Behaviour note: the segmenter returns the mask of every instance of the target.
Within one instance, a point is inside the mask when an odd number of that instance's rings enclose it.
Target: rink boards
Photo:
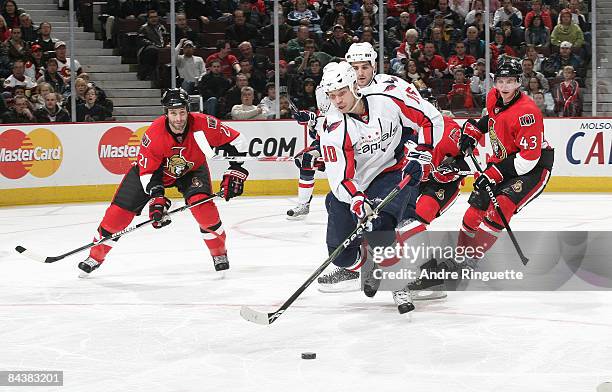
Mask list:
[[[56,124],[44,124],[0,126],[0,205],[105,201],[110,199],[123,174],[139,159],[140,139],[148,126],[147,122],[124,123]],[[568,119],[545,119],[546,140],[555,148],[555,162],[552,177],[546,192],[612,192],[612,119],[586,118]],[[294,156],[309,142],[304,128],[291,120],[273,121],[232,121],[226,122],[246,136],[249,142],[249,156]],[[245,195],[296,195],[298,171],[292,162],[251,162],[244,163],[250,174],[245,189]],[[210,162],[211,173],[216,187],[228,162]],[[320,193],[330,190],[324,179],[315,183],[315,192]],[[484,152],[491,152],[488,136],[485,142]],[[170,196],[179,196],[172,190]]]

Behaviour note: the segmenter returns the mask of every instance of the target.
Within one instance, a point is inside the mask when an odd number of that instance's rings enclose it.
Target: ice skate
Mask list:
[[[412,302],[412,296],[410,290],[406,288],[407,289],[398,290],[392,292],[393,299],[397,307],[399,313],[402,314],[409,312],[415,309],[415,307]]]
[[[304,204],[299,204],[295,207],[287,211],[287,219],[290,220],[301,220],[306,218],[306,217],[309,213],[309,203],[302,203]]]
[[[318,278],[319,287],[319,291],[324,292],[343,292],[358,291],[360,288],[359,272],[352,271],[342,267],[337,267],[335,270]]]
[[[90,257],[87,258],[87,259],[83,261],[78,264],[78,268],[82,271],[79,272],[79,277],[82,278],[88,278],[92,272],[98,268],[102,264]]]
[[[220,255],[218,256],[213,256],[213,260],[215,271],[221,271],[228,270],[229,268],[229,261],[227,255]]]

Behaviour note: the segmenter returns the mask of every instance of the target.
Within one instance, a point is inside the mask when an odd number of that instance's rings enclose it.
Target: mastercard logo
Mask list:
[[[107,130],[101,138],[98,147],[98,156],[102,165],[111,173],[120,175],[124,174],[136,163],[140,147],[141,139],[148,126],[139,127],[135,132],[128,128],[123,126],[116,126]]]
[[[28,173],[36,177],[41,178],[48,177],[54,174],[60,168],[63,158],[63,148],[59,139],[51,130],[44,128],[37,128],[27,134],[17,129],[8,129],[0,134],[0,174],[9,179],[18,179],[23,177]]]

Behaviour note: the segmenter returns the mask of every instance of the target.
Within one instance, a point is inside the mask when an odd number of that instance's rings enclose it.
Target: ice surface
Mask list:
[[[124,237],[92,279],[78,279],[76,264],[85,257],[85,253],[50,264],[35,263],[12,251],[18,243],[49,256],[59,254],[90,241],[107,204],[51,205],[0,209],[0,370],[64,370],[65,386],[60,388],[24,387],[0,390],[81,392],[110,391],[490,391],[593,391],[603,381],[612,381],[612,295],[608,292],[451,292],[446,300],[417,303],[417,311],[399,316],[388,292],[369,300],[362,293],[322,294],[313,285],[275,324],[265,327],[245,322],[238,314],[242,304],[264,311],[274,311],[326,257],[324,238],[326,217],[322,197],[316,197],[306,221],[286,221],[284,212],[295,204],[295,198],[241,198],[218,204],[227,232],[231,268],[222,280],[202,243],[196,225],[188,211],[175,218],[172,225],[161,230],[146,228]],[[544,194],[512,221],[514,230],[609,230],[612,226],[612,203],[609,195]],[[431,229],[457,229],[467,205],[465,194]],[[317,352],[317,360],[301,360],[301,352]]]

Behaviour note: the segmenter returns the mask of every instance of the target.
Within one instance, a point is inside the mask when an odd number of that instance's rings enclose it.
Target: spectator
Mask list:
[[[47,68],[43,69],[43,73],[41,77],[37,81],[37,83],[45,82],[49,83],[58,94],[63,94],[65,87],[64,78],[58,73],[58,64],[56,58],[51,58],[47,60]]]
[[[31,91],[35,86],[36,88],[37,83],[29,77],[25,75],[25,66],[23,60],[16,60],[13,64],[13,72],[9,77],[4,80],[4,90],[8,91],[12,91],[16,86],[24,86],[27,91]]]
[[[276,91],[275,86],[273,82],[267,83],[265,88],[266,96],[260,101],[259,106],[263,107],[264,111],[268,113],[268,119],[272,119],[276,117],[275,103],[276,95]]]
[[[115,19],[128,20],[134,20],[138,15],[137,7],[134,0],[108,0],[106,12],[109,16],[106,20],[104,28],[105,38],[106,41],[111,43],[112,47],[116,43],[117,37],[117,32],[115,26]]]
[[[208,56],[206,60],[206,64],[210,64],[214,60],[219,60],[221,64],[221,72],[227,79],[231,79],[233,72],[239,73],[241,71],[239,63],[237,58],[231,52],[230,43],[224,40],[219,40],[216,47],[218,51]]]
[[[1,14],[4,18],[6,22],[7,27],[12,29],[12,28],[20,26],[20,22],[19,15],[23,12],[20,8],[19,10],[16,3],[14,0],[6,0],[3,5]]]
[[[362,4],[358,11],[354,13],[353,18],[353,29],[357,29],[359,26],[354,25],[363,19],[364,15],[368,15],[374,19],[374,20],[378,20],[378,6],[376,5],[374,0],[363,0]]]
[[[486,86],[487,82],[486,77],[486,63],[484,58],[479,58],[476,63],[474,67],[474,74],[471,78],[470,83],[470,90],[474,99],[475,105],[480,108],[484,107],[486,96],[488,90]],[[490,73],[488,79],[488,85],[490,89],[493,85],[493,78]]]
[[[541,72],[547,77],[555,77],[561,75],[563,67],[568,66],[572,66],[576,72],[577,76],[584,79],[586,76],[586,69],[583,62],[580,57],[572,53],[572,43],[565,41],[560,44],[559,53],[555,53],[543,61],[541,68]]]
[[[241,59],[245,59],[250,62],[253,68],[258,72],[265,75],[270,71],[274,69],[270,60],[266,55],[254,53],[252,44],[248,41],[244,41],[237,46],[241,55]]]
[[[322,68],[335,58],[328,54],[324,52],[318,51],[315,42],[311,39],[307,39],[304,47],[304,51],[302,55],[296,58],[294,64],[297,65],[297,72],[301,74],[305,72],[310,65],[311,61],[317,60]]]
[[[293,61],[297,57],[303,52],[306,41],[309,37],[309,30],[307,26],[299,26],[297,30],[297,36],[289,41],[287,47],[287,58],[286,56],[287,61]]]
[[[556,115],[554,111],[550,109],[549,108],[548,103],[547,105],[545,94],[541,91],[537,91],[532,94],[532,98],[540,110],[543,116],[546,117],[556,117]]]
[[[521,47],[524,43],[525,39],[525,33],[521,26],[517,27],[513,26],[510,21],[504,21],[501,25],[501,29],[504,35],[506,44],[512,46],[516,50]]]
[[[469,26],[474,24],[476,19],[476,15],[477,13],[481,15],[481,18],[485,9],[483,0],[474,0],[471,5],[471,9],[470,10],[465,17],[465,26]]]
[[[299,110],[305,110],[313,112],[317,112],[317,103],[315,94],[315,90],[316,86],[315,81],[311,78],[305,78],[303,85],[302,90],[298,96],[294,101],[294,103]]]
[[[533,62],[530,58],[526,58],[521,61],[523,72],[521,76],[521,83],[524,90],[528,89],[531,78],[535,78],[539,81],[541,88],[544,92],[549,92],[549,85],[548,81],[545,76],[541,73],[533,70]]]
[[[318,61],[316,58],[311,60],[309,64],[309,68],[304,71],[303,75],[305,79],[309,78],[315,81],[315,86],[318,86],[320,83],[322,78],[323,68],[319,60]]]
[[[472,55],[466,54],[465,42],[460,41],[455,44],[454,50],[455,54],[449,57],[448,62],[449,70],[452,74],[454,66],[461,66],[465,69],[471,68],[474,63],[476,63],[476,59]]]
[[[347,24],[348,25],[344,27],[353,26],[352,21],[352,15],[350,11],[346,8],[343,0],[333,0],[333,8],[329,9],[323,17],[322,21],[320,25],[322,31],[327,31],[331,30],[333,26],[337,23],[336,20],[338,15],[341,14],[345,16]],[[395,1],[391,0],[389,1]]]
[[[560,46],[562,42],[566,41],[572,44],[573,47],[580,48],[584,45],[584,36],[582,31],[577,24],[572,23],[572,15],[570,11],[565,9],[560,12],[559,17],[560,23],[555,26],[551,34],[551,44],[556,47]]]
[[[29,53],[30,48],[29,44],[22,39],[21,27],[17,26],[11,29],[11,38],[4,44],[6,48],[8,57],[12,61],[19,59],[25,59]]]
[[[254,95],[254,91],[252,87],[245,86],[241,90],[241,104],[232,106],[231,115],[232,119],[237,120],[257,120],[266,119],[268,114],[264,106],[257,106],[253,105]]]
[[[71,64],[70,58],[66,57],[67,54],[66,45],[63,41],[57,41],[55,44],[55,57],[57,61],[58,65],[58,72],[64,77],[64,81],[67,82],[70,80]],[[82,68],[80,63],[75,58],[74,62],[74,66],[76,70],[76,76],[80,75],[82,72]]]
[[[405,35],[404,40],[398,49],[396,55],[399,60],[405,59],[409,58],[414,51],[418,50],[422,50],[422,45],[419,41],[419,32],[415,29],[409,29]]]
[[[370,27],[365,27],[360,39],[357,41],[360,43],[369,43],[378,53],[378,44],[375,38],[374,30]]]
[[[321,50],[326,53],[332,56],[340,58],[344,58],[345,55],[352,42],[351,40],[345,32],[343,27],[337,24],[333,28],[333,33],[331,37],[322,44]]]
[[[348,24],[347,19],[345,14],[338,14],[336,18],[334,26],[339,25],[343,27],[344,31],[347,35],[349,38],[355,35],[355,33],[351,28],[350,24]],[[365,15],[362,20],[371,18],[367,15]],[[333,33],[333,29],[332,27],[332,31]],[[362,27],[364,26],[359,26]]]
[[[25,74],[34,80],[36,80],[43,75],[44,69],[42,59],[43,56],[40,45],[36,44],[33,44],[30,49],[31,51],[28,59],[25,64]]]
[[[541,72],[541,65],[543,60],[543,56],[538,53],[534,45],[527,44],[525,48],[525,58],[527,58],[531,59],[534,65],[534,71]]]
[[[67,122],[71,122],[70,114],[65,110],[61,108],[58,102],[59,94],[53,93],[55,92],[50,92],[44,96],[44,106],[36,110],[34,114],[37,123]]]
[[[187,18],[185,13],[180,12],[175,15],[176,26],[175,24],[176,43],[183,39],[191,41],[194,45],[194,47],[199,45],[198,34],[188,25]]]
[[[435,52],[435,45],[431,42],[425,42],[423,52],[424,58],[424,62],[423,64],[426,71],[429,69],[429,71],[433,77],[442,78],[447,71],[448,66],[444,58]]]
[[[254,69],[253,68],[249,60],[245,59],[241,59],[240,62],[241,69],[241,73],[245,75],[248,80],[248,84],[255,89],[256,93],[257,99],[265,89],[265,86],[267,82],[266,76],[262,73]]]
[[[390,47],[393,48],[400,46],[404,38],[407,31],[415,28],[415,25],[411,22],[410,18],[410,14],[407,12],[402,12],[399,16],[399,23],[389,29],[388,34],[388,38],[390,41]]]
[[[225,96],[231,85],[228,79],[221,73],[221,61],[217,59],[211,61],[209,64],[208,72],[203,75],[198,82],[198,89],[202,98],[204,103],[203,105],[205,113],[218,117],[218,109],[220,105],[219,98]]]
[[[462,27],[462,18],[454,11],[448,6],[448,0],[438,0],[438,6],[430,12],[430,20],[433,21],[437,15],[441,15],[445,22],[445,25],[455,29]]]
[[[447,95],[450,104],[451,112],[463,108],[470,109],[474,108],[474,103],[469,83],[465,77],[465,69],[459,66],[454,68],[453,72],[454,80],[451,91]]]
[[[446,59],[449,57],[451,50],[451,46],[449,42],[443,34],[442,29],[438,27],[434,27],[431,31],[431,35],[430,39],[433,43],[435,47],[436,52]]]
[[[539,92],[543,94],[545,98],[545,102],[548,107],[548,110],[554,112],[554,100],[550,92],[545,92],[542,85],[541,80],[534,76],[529,79],[528,85],[523,87],[523,91],[534,100],[534,95]]]
[[[147,13],[147,23],[141,26],[138,32],[141,42],[140,48],[137,53],[138,63],[138,79],[143,80],[157,80],[158,53],[158,49],[165,47],[164,38],[166,30],[159,22],[159,17],[156,10],[150,9]],[[60,65],[60,73],[61,71],[61,63]]]
[[[417,60],[411,58],[407,60],[403,73],[399,74],[406,80],[411,83],[419,90],[426,89],[427,85],[425,81],[426,78],[424,69],[423,69],[421,64],[417,62]]]
[[[290,119],[292,118],[289,101],[288,97],[284,95],[282,95],[281,94],[279,103],[280,115],[280,119]]]
[[[260,12],[260,10],[257,5],[258,3],[254,3],[249,0],[239,0],[239,9],[244,13],[246,23],[254,26],[258,29],[265,25],[268,21],[267,15],[265,11],[265,4]]]
[[[405,12],[408,17],[408,11],[409,6],[414,2],[411,0],[387,0],[387,15],[392,18],[392,22],[394,25],[399,21],[401,24],[401,14]],[[389,21],[386,22],[389,23]],[[410,26],[413,27],[415,26]]]
[[[38,37],[36,43],[41,46],[45,61],[49,58],[47,52],[51,52],[55,50],[55,45],[58,39],[51,37],[52,28],[50,23],[44,20],[39,26],[38,33]]]
[[[289,68],[287,62],[283,60],[279,60],[279,82],[280,80],[279,89],[279,94],[293,96],[297,95],[300,84],[298,80],[291,74],[289,74]],[[268,78],[268,81],[274,81],[274,74]]]
[[[85,94],[88,88],[89,88],[85,79],[79,77],[75,79],[75,86],[76,97],[75,99],[77,109],[78,105],[85,104]],[[70,89],[66,89],[65,94],[64,107],[68,112],[72,112],[71,111],[72,106],[71,101]]]
[[[0,43],[3,43],[11,38],[11,31],[6,24],[4,17],[0,15]]]
[[[580,10],[580,4],[578,0],[569,0],[567,9],[571,13],[572,19],[572,23],[578,25],[583,32],[584,33],[590,30],[590,26],[585,17]],[[560,14],[557,22],[560,23]]]
[[[464,19],[468,13],[470,9],[470,0],[450,0],[449,5],[450,9],[457,13],[461,19]],[[454,27],[458,27],[460,26],[456,26]]]
[[[97,103],[97,93],[95,88],[91,87],[87,87],[85,93],[85,102],[77,105],[76,112],[77,118],[77,122],[90,122],[103,121],[111,117],[111,113],[108,113],[106,109],[102,106]]]
[[[485,57],[485,42],[479,38],[478,29],[473,26],[468,27],[466,35],[468,35],[464,41],[466,48],[466,53],[478,59]]]
[[[92,87],[96,89],[97,99],[97,103],[105,108],[109,114],[113,112],[114,105],[113,101],[108,98],[106,92],[92,81],[87,73],[84,72],[79,75],[79,77],[85,80],[88,88]]]
[[[451,25],[449,19],[444,19],[444,15],[438,11],[434,16],[433,21],[426,31],[425,35],[430,41],[432,38],[432,33],[433,29],[437,28],[441,31],[442,39],[449,43],[454,43],[459,39],[462,31],[456,28]]]
[[[525,15],[524,26],[528,29],[532,24],[532,19],[537,16],[539,16],[543,25],[548,28],[549,31],[552,31],[553,27],[552,21],[550,13],[547,9],[542,9],[542,0],[533,0],[531,3],[531,10]]]
[[[37,38],[37,32],[34,26],[33,26],[31,17],[28,13],[24,13],[20,14],[20,24],[22,35],[23,40],[29,43],[34,43]]]
[[[232,14],[229,12],[224,12],[219,8],[220,3],[215,1],[187,0],[184,3],[184,10],[188,18],[193,19],[198,19],[204,25],[209,24],[211,20],[216,20],[220,18],[230,18]]]
[[[242,89],[248,86],[248,78],[244,74],[240,73],[236,76],[234,85],[226,92],[225,97],[225,104],[226,110],[229,110],[225,117],[231,118],[231,111],[234,106],[241,104],[241,99]]]
[[[193,94],[197,82],[206,71],[204,60],[200,57],[194,55],[194,43],[186,38],[182,38],[176,48],[177,58],[176,65],[179,76],[182,80],[181,87],[189,94]]]
[[[289,12],[287,16],[288,24],[295,28],[293,29],[297,31],[298,26],[304,26],[308,27],[310,33],[313,33],[320,37],[322,33],[320,26],[320,18],[316,11],[308,9],[307,8],[308,5],[307,0],[297,0],[295,4],[295,9]]]
[[[295,37],[295,32],[293,28],[286,23],[286,18],[281,10],[278,15],[279,25],[279,46],[282,51],[287,51],[288,42]],[[263,46],[274,46],[274,25],[273,23],[266,26],[261,30],[262,36],[262,42]],[[306,29],[307,33],[309,31]]]
[[[506,37],[501,29],[495,29],[494,37],[494,41],[491,46],[496,48],[497,55],[505,54],[512,57],[517,57],[517,53],[511,46],[506,43]]]
[[[49,93],[55,93],[55,92],[50,84],[44,82],[39,84],[32,90],[33,94],[31,95],[30,100],[33,109],[36,110],[41,108],[45,106],[45,96]]]
[[[565,66],[562,72],[564,80],[558,85],[553,94],[555,102],[555,112],[558,113],[559,117],[581,117],[582,115],[583,98],[578,84],[575,78],[575,69],[571,66]]]
[[[531,23],[525,31],[525,40],[526,44],[531,45],[538,47],[548,47],[550,44],[550,32],[548,28],[543,25],[541,17],[536,15],[531,19]]]
[[[229,42],[234,46],[237,46],[239,42],[248,41],[253,45],[257,43],[259,39],[259,33],[256,27],[250,23],[246,23],[246,19],[243,11],[237,9],[234,13],[233,23],[225,29],[225,40]]]
[[[29,108],[28,99],[24,96],[20,95],[15,97],[14,102],[13,108],[9,109],[3,116],[3,123],[9,124],[30,123],[35,122],[36,119]]]
[[[496,10],[493,20],[493,27],[501,27],[501,23],[507,20],[511,21],[513,26],[517,27],[522,25],[523,20],[521,11],[514,7],[513,8],[512,0],[502,0],[502,7]]]

